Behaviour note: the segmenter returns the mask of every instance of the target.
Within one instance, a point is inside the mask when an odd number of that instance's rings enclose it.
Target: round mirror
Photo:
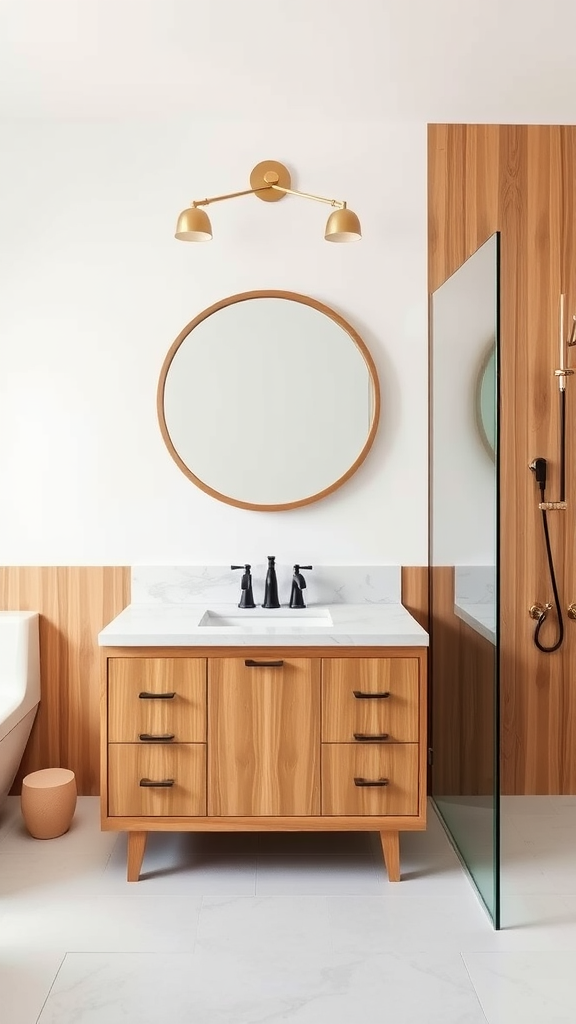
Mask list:
[[[495,459],[496,435],[496,354],[494,341],[492,342],[483,360],[478,379],[477,392],[477,419],[481,437],[485,447],[491,457]]]
[[[158,413],[162,435],[178,467],[199,487],[220,500],[244,508],[269,511],[292,508],[318,500],[345,482],[364,460],[375,436],[379,414],[379,385],[374,363],[365,345],[353,328],[332,309],[310,298],[291,292],[264,291],[243,293],[225,299],[205,310],[186,326],[170,348],[163,365],[158,386]]]

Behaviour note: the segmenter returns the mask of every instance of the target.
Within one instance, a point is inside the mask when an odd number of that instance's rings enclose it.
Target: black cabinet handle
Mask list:
[[[354,697],[358,699],[385,699],[391,696],[390,692],[367,692],[355,690],[353,692]]]
[[[365,778],[359,777],[355,777],[354,782],[355,786],[360,787],[383,787],[389,785],[389,779],[383,778],[375,780],[370,780]]]
[[[158,735],[143,733],[139,735],[139,740],[146,742],[169,742],[175,738],[175,734],[162,734]]]
[[[282,667],[284,664],[283,660],[260,662],[255,661],[252,659],[245,659],[245,667]]]
[[[169,788],[173,786],[176,780],[172,779],[168,779],[156,781],[146,778],[142,778],[139,783],[140,787],[151,788]]]
[[[353,735],[355,740],[362,742],[380,742],[385,741],[389,739],[389,734],[384,733],[382,734],[372,734],[354,733]]]
[[[155,693],[143,691],[139,693],[139,699],[154,699],[163,700],[172,699],[176,697],[176,692],[171,692]]]

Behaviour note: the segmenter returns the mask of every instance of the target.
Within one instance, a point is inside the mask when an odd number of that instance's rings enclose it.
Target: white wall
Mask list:
[[[169,121],[126,119],[91,122],[6,121],[2,129],[0,363],[0,564],[213,563],[256,560],[273,551],[281,561],[373,564],[426,562],[426,133],[424,124],[262,121],[202,122],[179,118]],[[156,386],[166,352],[181,328],[201,310],[224,296],[255,288],[285,289],[312,295],[336,309],[360,332],[376,360],[382,388],[382,421],[372,452],[357,474],[332,496],[306,508],[271,514],[246,511],[217,502],[195,487],[177,468],[163,444],[156,418]],[[252,165],[267,157],[287,162],[296,187],[345,199],[361,218],[364,236],[360,243],[333,246],[322,240],[327,208],[292,196],[271,206],[248,196],[210,209],[215,239],[205,246],[174,241],[175,216],[191,199],[246,187]],[[254,393],[252,419],[255,426],[270,414],[270,396]]]

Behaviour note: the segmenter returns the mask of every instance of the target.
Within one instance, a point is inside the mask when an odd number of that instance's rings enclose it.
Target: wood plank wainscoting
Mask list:
[[[0,567],[0,608],[4,610],[37,610],[40,614],[41,702],[23,760],[12,790],[19,794],[22,777],[27,773],[45,767],[65,767],[75,771],[79,795],[99,795],[99,759],[101,656],[96,637],[99,631],[130,602],[130,570],[124,567]]]
[[[11,792],[19,793],[23,775],[44,767],[63,766],[75,770],[79,795],[99,795],[99,708],[102,656],[96,640],[98,632],[130,602],[130,569],[126,567],[11,567],[0,567],[0,609],[40,611],[42,700],[24,757]],[[403,598],[416,618],[426,627],[427,595],[427,567],[407,567],[402,570]]]
[[[506,794],[576,794],[576,623],[565,617],[566,640],[556,654],[540,654],[533,644],[534,623],[527,614],[531,603],[552,601],[537,490],[528,466],[536,455],[549,459],[549,501],[558,496],[558,387],[552,372],[558,367],[559,295],[566,294],[566,332],[576,309],[576,126],[430,124],[428,128],[429,293],[433,292],[495,231],[501,232],[501,639],[501,791]],[[563,608],[576,599],[576,377],[567,383],[567,511],[549,513],[549,526]],[[435,696],[433,663],[431,667],[434,714],[442,713]],[[439,567],[437,589],[442,592],[444,567]],[[550,631],[542,640],[550,643]]]

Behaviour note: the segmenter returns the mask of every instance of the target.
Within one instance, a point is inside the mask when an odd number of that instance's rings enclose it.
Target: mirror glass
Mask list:
[[[481,369],[479,375],[477,391],[477,416],[481,437],[490,456],[495,458],[496,434],[496,387],[495,383],[496,377],[496,353],[495,342],[492,342],[482,362]]]
[[[433,293],[431,302],[430,385],[430,653],[432,704],[432,750],[431,789],[434,805],[497,928],[500,925],[499,679],[498,618],[499,569],[498,518],[498,406],[499,240],[495,234]]]
[[[162,433],[172,457],[191,480],[214,497],[241,507],[265,510],[292,508],[319,499],[347,480],[365,458],[376,432],[379,410],[379,391],[376,370],[367,348],[352,327],[334,311],[312,299],[292,292],[249,292],[227,298],[201,313],[181,332],[168,353],[161,372],[158,393],[158,413]]]

